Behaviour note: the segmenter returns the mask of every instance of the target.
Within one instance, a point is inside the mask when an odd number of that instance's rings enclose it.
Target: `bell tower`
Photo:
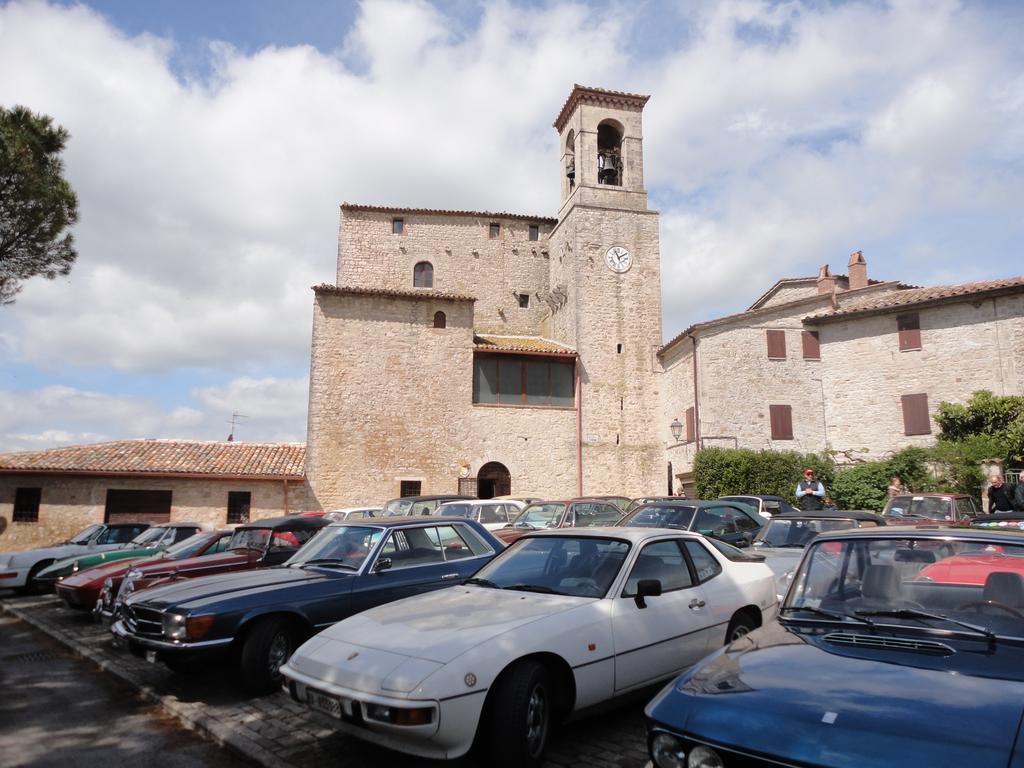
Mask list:
[[[659,408],[654,362],[661,338],[659,214],[649,209],[643,171],[642,112],[649,96],[586,87],[576,84],[554,123],[559,136],[561,172],[561,200],[558,222],[550,237],[550,289],[566,296],[546,321],[545,334],[577,349],[580,381],[581,494],[650,494],[664,485],[664,445],[657,425]]]

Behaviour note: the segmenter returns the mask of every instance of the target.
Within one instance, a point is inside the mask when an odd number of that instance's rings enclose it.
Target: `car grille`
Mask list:
[[[124,621],[128,629],[135,635],[158,638],[163,637],[163,630],[162,615],[160,611],[140,606],[124,606],[123,611]]]
[[[914,652],[940,656],[949,656],[955,653],[954,649],[948,645],[940,642],[847,633],[832,633],[825,636],[824,640],[832,644],[847,647],[854,647],[885,650]]]

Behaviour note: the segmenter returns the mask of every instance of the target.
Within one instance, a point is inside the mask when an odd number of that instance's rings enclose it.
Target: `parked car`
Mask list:
[[[719,500],[741,502],[753,507],[755,511],[763,517],[770,518],[778,514],[789,514],[798,513],[802,510],[795,507],[788,501],[781,497],[769,495],[732,495],[719,497]]]
[[[416,515],[431,515],[441,503],[449,501],[468,500],[473,500],[472,497],[459,495],[433,495],[431,496],[423,496],[403,497],[390,500],[384,504],[382,516],[386,517]]]
[[[891,525],[933,525],[937,523],[955,523],[978,515],[980,511],[972,496],[962,494],[921,493],[897,496],[889,498],[881,514],[888,519]]]
[[[202,527],[197,523],[189,522],[159,524],[147,528],[130,541],[115,548],[100,552],[74,556],[56,561],[39,572],[35,579],[35,585],[40,591],[52,589],[66,577],[105,562],[149,555],[161,551],[170,545],[188,538],[198,532]]]
[[[526,505],[542,501],[544,497],[540,496],[532,495],[526,494],[528,495],[513,495],[497,496],[492,498],[499,500],[509,500],[522,502]]]
[[[151,563],[129,569],[117,591],[109,590],[114,599],[110,602],[101,592],[101,601],[105,604],[113,603],[110,616],[102,613],[100,619],[112,620],[123,602],[134,592],[183,580],[240,571],[245,571],[279,565],[286,561],[322,528],[330,522],[323,517],[294,515],[282,517],[261,519],[237,526],[223,551],[212,555]]]
[[[689,530],[724,541],[737,547],[750,546],[760,530],[768,523],[767,519],[760,516],[749,506],[740,502],[677,499],[669,502],[658,502],[637,507],[617,524],[628,527],[653,527]]]
[[[1018,534],[988,530],[885,527],[821,534],[809,544],[776,623],[760,628],[706,659],[662,690],[647,706],[648,744],[654,766],[857,766],[953,768],[968,765],[979,768],[1017,766],[1024,762],[1024,676],[1020,638],[1024,637],[1024,543]],[[977,570],[943,572],[943,560],[935,561],[939,542],[951,546],[955,558],[974,560]],[[757,713],[756,727],[737,727],[737,723],[751,723],[751,713]]]
[[[511,523],[526,508],[527,504],[518,501],[508,500],[474,500],[446,502],[438,506],[434,514],[443,517],[461,517],[475,520],[491,531],[505,527]]]
[[[227,574],[148,590],[128,597],[111,629],[121,644],[167,663],[172,669],[181,670],[203,660],[224,656],[240,670],[243,685],[252,693],[267,693],[281,687],[280,668],[297,646],[321,629],[372,606],[455,584],[468,577],[503,548],[483,527],[471,520],[406,517],[330,524],[281,567],[240,574]]]
[[[518,540],[461,586],[375,608],[336,624],[301,646],[282,670],[293,698],[334,718],[336,726],[345,733],[403,752],[431,758],[455,758],[468,752],[475,739],[490,752],[487,766],[540,766],[553,723],[569,715],[660,681],[695,663],[712,650],[773,619],[777,609],[771,572],[758,558],[731,548],[732,560],[701,537],[687,532],[615,527],[534,532]]]
[[[875,527],[887,525],[885,519],[878,515],[867,511],[797,511],[791,514],[774,515],[753,540],[753,550],[766,557],[766,563],[775,575],[778,600],[782,601],[803,555],[804,548],[821,533],[854,528]]]
[[[91,524],[63,543],[32,549],[0,554],[0,588],[15,588],[33,592],[33,580],[45,568],[57,560],[73,556],[109,550],[128,542],[148,527],[149,523]]]
[[[596,496],[590,496],[589,498],[610,503],[619,508],[623,513],[628,508],[632,500],[628,497],[611,495],[600,495]]]
[[[613,525],[622,518],[623,512],[619,507],[607,502],[587,497],[561,501],[547,501],[531,504],[508,526],[495,530],[494,534],[506,544],[513,542],[530,531],[553,528],[584,527]]]
[[[1006,530],[1024,530],[1024,511],[1010,511],[1006,512],[998,512],[990,514],[982,514],[970,519],[969,521],[961,521],[961,524],[965,523],[973,528],[990,528]]]
[[[626,508],[626,513],[631,512],[638,507],[650,503],[666,501],[678,501],[683,499],[686,497],[676,496],[642,496],[632,500]]]
[[[112,599],[128,571],[149,564],[166,562],[223,551],[232,534],[231,530],[219,531],[201,531],[191,536],[149,556],[140,556],[105,562],[79,571],[63,578],[56,585],[56,593],[68,607],[93,611],[98,605],[102,594],[109,596],[108,604],[112,605]]]
[[[383,510],[379,507],[350,507],[329,511],[325,513],[324,517],[332,522],[342,522],[348,520],[354,520],[377,517],[381,516]]]

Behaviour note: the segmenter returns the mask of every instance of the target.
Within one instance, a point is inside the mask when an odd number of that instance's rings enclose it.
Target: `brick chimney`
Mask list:
[[[848,262],[849,290],[864,288],[868,286],[867,264],[860,250],[851,254]]]
[[[836,284],[836,279],[831,273],[827,264],[820,268],[817,280],[817,294],[830,294],[835,290]]]

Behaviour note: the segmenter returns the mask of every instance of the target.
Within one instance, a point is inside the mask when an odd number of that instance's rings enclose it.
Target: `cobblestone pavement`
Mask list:
[[[407,768],[452,768],[453,763],[421,760],[378,748],[337,732],[326,718],[313,713],[281,692],[258,698],[246,698],[225,670],[208,670],[197,676],[177,676],[161,664],[151,664],[113,647],[108,631],[92,623],[88,616],[64,607],[55,597],[11,597],[0,601],[0,607],[40,629],[129,684],[190,727],[268,768],[321,768],[380,768],[388,766]],[[640,768],[647,762],[642,709],[646,698],[562,727],[552,738],[545,768]],[[477,768],[476,764],[467,759],[458,761],[458,768]]]

